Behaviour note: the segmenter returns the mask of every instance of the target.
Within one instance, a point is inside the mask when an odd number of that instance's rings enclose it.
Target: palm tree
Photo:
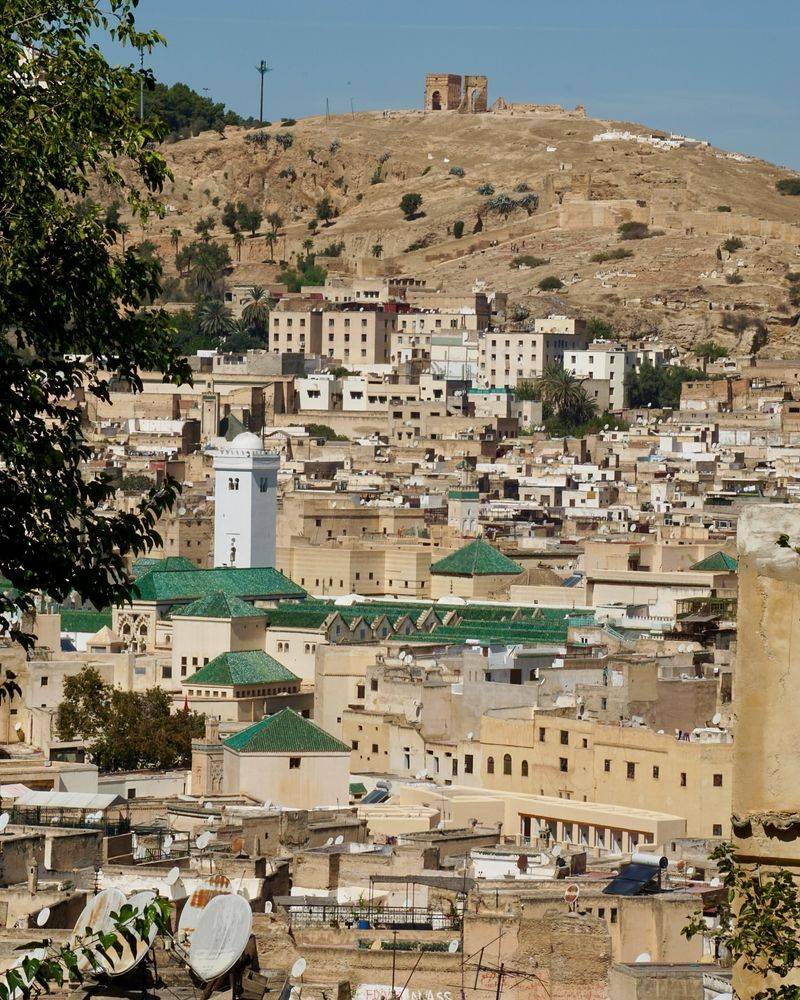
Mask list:
[[[581,381],[574,374],[555,363],[551,363],[544,368],[542,376],[537,380],[537,385],[542,402],[550,406],[562,418],[573,415],[578,412],[584,412],[589,401]]]
[[[216,224],[214,219],[210,216],[198,220],[195,226],[195,232],[199,234],[203,242],[209,242],[211,231],[215,228]]]
[[[309,238],[303,239],[302,246],[305,251],[308,255],[313,248],[313,239]]]
[[[277,240],[277,236],[274,232],[270,232],[266,233],[264,237],[269,247],[269,261],[274,263],[274,247]]]
[[[205,299],[198,304],[197,315],[199,329],[204,335],[221,339],[229,334],[234,328],[234,323],[229,310],[222,301],[215,299]]]
[[[243,309],[242,318],[248,327],[253,327],[262,332],[267,328],[270,306],[269,296],[266,289],[259,285],[254,285],[249,290],[249,297]]]
[[[375,243],[371,248],[371,252],[372,256],[376,258],[380,258],[383,252],[383,246],[379,243]]]
[[[237,262],[241,262],[241,249],[245,239],[243,234],[237,230],[233,236],[233,242],[236,249],[237,257]]]
[[[126,237],[130,231],[130,225],[125,222],[120,222],[118,228],[119,234],[121,238],[122,252],[125,253],[126,245]]]
[[[170,236],[174,251],[177,254],[179,247],[180,240],[181,236],[181,230],[177,228],[173,228],[171,231]]]

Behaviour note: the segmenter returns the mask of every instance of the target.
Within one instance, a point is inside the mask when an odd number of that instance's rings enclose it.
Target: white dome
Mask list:
[[[230,443],[230,449],[246,451],[263,451],[263,446],[261,438],[257,435],[251,432],[242,432],[235,437]]]

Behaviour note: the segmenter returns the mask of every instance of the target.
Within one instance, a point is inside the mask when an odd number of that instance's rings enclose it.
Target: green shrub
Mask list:
[[[285,118],[281,117],[281,124],[286,127],[290,127],[297,124],[296,120],[292,118]]]
[[[492,185],[488,183],[480,184],[476,189],[476,193],[482,196],[490,197],[495,194],[495,190]]]
[[[725,250],[732,253],[744,247],[744,244],[742,240],[736,237],[730,237],[722,245]]]
[[[530,188],[527,182],[520,182],[515,186],[514,191],[517,193],[522,193],[529,192]]]
[[[304,426],[309,436],[324,441],[345,441],[349,438],[337,434],[332,428],[327,425],[323,425],[311,423]]]
[[[590,257],[590,261],[594,262],[603,263],[608,261],[625,259],[633,256],[632,250],[624,248],[617,248],[606,251],[602,251],[594,254]]]
[[[619,225],[618,230],[619,238],[625,240],[636,240],[648,238],[651,234],[648,225],[645,223],[633,221],[628,221]]]
[[[726,205],[718,205],[716,211],[724,213],[729,213],[732,211],[730,206]]]
[[[294,136],[290,133],[283,132],[276,134],[275,139],[276,143],[281,146],[284,150],[288,149],[294,144]]]
[[[413,219],[417,214],[422,204],[423,199],[421,194],[414,192],[408,192],[403,195],[399,204],[400,209],[407,220]]]
[[[449,175],[460,177],[465,177],[465,172],[463,168],[459,166],[452,166],[449,171]]]
[[[743,277],[738,273],[731,273],[726,275],[726,283],[734,285],[743,283]]]
[[[793,177],[791,178],[783,178],[776,183],[776,189],[783,195],[787,195],[796,196],[800,195],[800,177]]]
[[[318,252],[320,256],[331,258],[336,258],[341,256],[345,248],[345,242],[343,241],[333,242],[323,249]]]
[[[544,278],[538,283],[539,289],[543,291],[552,291],[562,289],[564,286],[563,282],[557,277],[552,275]]]
[[[465,224],[463,220],[457,220],[453,225],[453,234],[456,239],[461,239],[463,235]]]

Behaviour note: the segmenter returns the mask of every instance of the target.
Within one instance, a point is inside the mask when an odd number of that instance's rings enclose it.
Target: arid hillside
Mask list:
[[[416,276],[462,289],[478,281],[510,291],[512,300],[539,312],[553,310],[607,316],[621,332],[656,330],[686,345],[712,337],[737,353],[758,345],[766,355],[800,354],[800,285],[785,276],[800,270],[800,197],[781,196],[775,183],[788,172],[759,160],[705,146],[662,148],[633,138],[653,134],[639,125],[588,119],[577,112],[498,111],[474,115],[445,112],[398,111],[301,120],[292,126],[265,126],[268,138],[253,142],[259,131],[228,127],[223,138],[213,131],[163,147],[176,177],[165,193],[169,214],[148,232],[169,264],[174,253],[168,235],[176,227],[189,240],[198,219],[211,215],[217,220],[213,238],[231,240],[219,219],[225,202],[240,200],[267,213],[277,211],[284,219],[274,256],[288,260],[301,250],[319,201],[328,195],[339,215],[313,236],[315,252],[342,242],[342,255],[327,264],[341,270],[357,267]],[[488,206],[485,184],[516,201],[537,193],[539,207],[513,207],[507,215]],[[241,249],[242,264],[269,259],[265,224]],[[628,220],[647,224],[648,238],[621,241],[617,227]],[[409,222],[398,207],[406,192],[422,194],[421,212]],[[556,294],[539,291],[538,284],[546,276],[557,276],[565,286]],[[547,262],[531,267],[511,263],[522,254]],[[623,250],[631,255],[605,261],[591,260],[599,254]],[[595,136],[611,132],[634,134],[596,142]],[[721,245],[733,236],[743,245],[730,252]],[[278,134],[292,136],[288,149],[275,140]],[[464,222],[462,238],[453,237],[456,222]],[[380,260],[371,255],[374,246],[383,248]]]

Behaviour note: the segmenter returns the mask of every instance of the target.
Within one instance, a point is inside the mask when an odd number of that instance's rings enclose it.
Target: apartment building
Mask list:
[[[480,378],[485,386],[514,388],[519,382],[535,379],[541,376],[545,367],[550,364],[564,365],[564,355],[585,349],[588,343],[585,322],[565,317],[550,317],[535,320],[533,330],[489,330],[484,334],[480,347]]]
[[[273,353],[300,352],[311,355],[322,355],[322,313],[319,307],[308,306],[295,308],[279,308],[272,311],[269,318],[269,348]]]
[[[623,410],[627,404],[625,385],[625,377],[627,372],[636,368],[637,360],[635,352],[628,351],[620,344],[594,341],[584,350],[571,350],[566,353],[564,359],[564,367],[581,379],[603,382],[608,382],[608,394],[610,409],[615,410]]]

